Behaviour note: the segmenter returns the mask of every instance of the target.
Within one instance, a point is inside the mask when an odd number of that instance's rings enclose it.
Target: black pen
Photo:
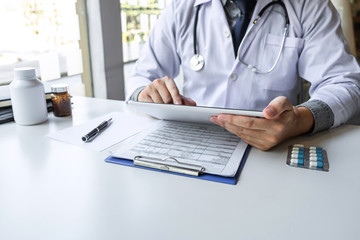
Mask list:
[[[104,121],[94,129],[82,137],[82,141],[86,142],[90,142],[91,141],[102,131],[107,127],[110,125],[112,118],[108,119],[110,120]]]

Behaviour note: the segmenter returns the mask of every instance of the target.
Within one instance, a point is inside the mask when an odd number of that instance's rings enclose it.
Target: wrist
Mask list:
[[[323,130],[328,129],[333,126],[334,122],[334,115],[332,109],[324,102],[320,100],[314,99],[315,100],[308,101],[301,104],[296,107],[304,107],[310,110],[312,113],[314,120],[314,125],[312,130],[312,134],[313,133],[319,132]]]
[[[314,122],[314,117],[312,113],[308,108],[300,106],[295,108],[298,116],[297,115],[298,122],[297,120],[298,131],[299,131],[297,135],[304,134],[311,132],[313,131],[315,120]]]

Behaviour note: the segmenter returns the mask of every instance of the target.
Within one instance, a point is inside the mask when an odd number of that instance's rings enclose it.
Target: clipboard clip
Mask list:
[[[195,176],[198,176],[205,171],[205,168],[200,165],[191,164],[178,161],[176,158],[172,157],[168,157],[163,159],[159,158],[149,157],[139,156],[135,156],[133,161],[134,165],[152,168],[161,170],[174,172],[184,174]]]

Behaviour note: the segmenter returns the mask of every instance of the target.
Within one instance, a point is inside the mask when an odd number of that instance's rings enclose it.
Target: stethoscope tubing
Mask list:
[[[193,41],[194,51],[194,55],[197,55],[197,33],[196,28],[197,30],[198,16],[200,8],[200,5],[196,7],[195,19],[194,26]]]
[[[262,8],[257,17],[253,22],[249,29],[245,34],[239,46],[237,53],[237,57],[239,62],[245,65],[252,71],[259,74],[266,74],[272,72],[275,68],[280,60],[281,54],[284,48],[285,44],[286,37],[288,32],[288,28],[290,23],[288,13],[285,5],[281,0],[277,0],[267,4],[266,6]],[[285,22],[282,40],[279,52],[273,65],[269,70],[265,71],[261,71],[254,66],[250,64],[245,63],[244,61],[240,59],[240,52],[244,43],[252,29],[262,16],[265,11],[269,8],[276,4],[280,5],[284,11],[285,15]],[[202,69],[204,65],[204,60],[202,56],[198,53],[197,48],[197,29],[198,17],[200,5],[196,7],[194,26],[193,41],[194,51],[194,55],[191,60],[191,62],[194,62],[194,59],[201,59],[201,61],[197,60],[196,61],[199,65],[190,64],[192,69],[195,71],[198,71]]]

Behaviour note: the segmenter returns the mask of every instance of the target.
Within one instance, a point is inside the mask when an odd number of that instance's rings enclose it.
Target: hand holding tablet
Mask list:
[[[210,120],[210,117],[219,115],[221,113],[228,114],[249,116],[256,117],[264,117],[262,111],[241,110],[237,109],[221,108],[208,107],[192,106],[185,105],[165,104],[144,102],[128,101],[127,104],[130,108],[135,110],[149,115],[159,119],[167,120],[182,121],[187,122],[212,123]]]

